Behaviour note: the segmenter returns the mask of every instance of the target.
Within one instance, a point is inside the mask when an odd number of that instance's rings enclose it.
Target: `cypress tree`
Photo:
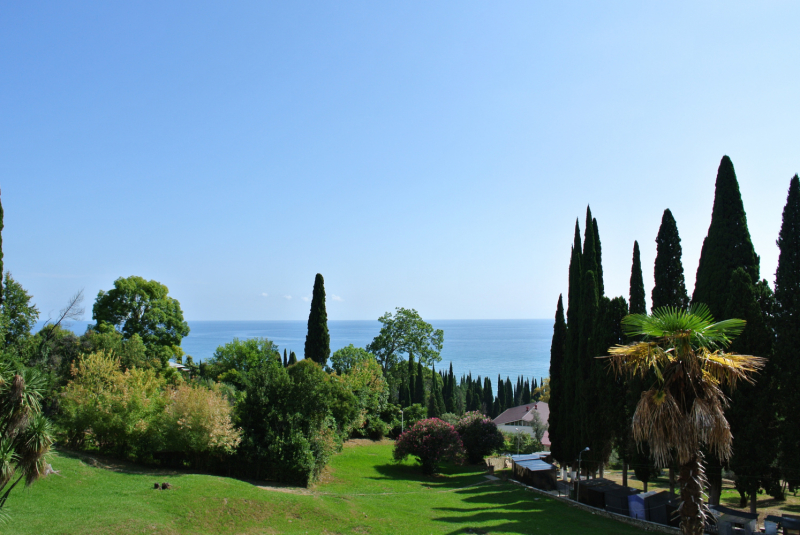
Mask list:
[[[729,293],[729,285],[733,271],[739,267],[744,268],[752,281],[759,281],[759,259],[754,250],[747,225],[746,217],[733,164],[728,156],[724,156],[719,165],[715,189],[712,217],[707,236],[704,240],[696,276],[696,282],[692,298],[693,303],[706,303],[716,321],[725,319],[725,310]]]
[[[582,263],[582,244],[579,225],[576,219],[574,236],[569,267],[569,283],[566,316],[566,337],[565,350],[562,365],[562,378],[563,392],[559,397],[564,408],[560,409],[564,426],[561,430],[562,445],[561,449],[562,463],[572,462],[577,456],[578,441],[575,436],[573,424],[578,412],[577,401],[577,391],[578,349],[580,344],[581,308],[583,274]],[[538,402],[540,393],[534,396]]]
[[[297,363],[297,360],[296,355],[294,351],[291,351],[290,354],[288,365],[293,365]]]
[[[655,284],[652,291],[652,309],[669,306],[684,309],[688,306],[689,300],[685,285],[684,274],[681,257],[682,251],[677,225],[670,210],[666,209],[663,214],[660,228],[656,239],[657,249],[654,271]]]
[[[523,391],[522,404],[530,404],[531,402],[531,392],[530,383],[527,379],[524,384]]]
[[[496,417],[497,415],[493,413],[493,397],[492,384],[490,379],[488,376],[484,378],[484,386],[483,388],[484,398],[483,402],[486,408],[486,414],[492,417]]]
[[[497,413],[498,415],[505,411],[508,407],[505,406],[505,394],[504,383],[499,374],[498,375],[497,400],[496,398],[498,408]]]
[[[417,387],[416,383],[417,381],[417,369],[414,362],[414,356],[410,351],[407,366],[408,364],[408,382],[409,396],[408,401],[409,405],[415,403],[419,402],[416,397]]]
[[[504,394],[505,396],[505,402],[506,408],[512,408],[514,403],[513,396],[513,390],[512,385],[508,376],[505,382]]]
[[[594,236],[594,242],[596,257],[596,269],[595,273],[597,281],[598,295],[603,297],[604,293],[603,268],[602,267],[602,249],[599,235],[599,231],[596,218],[593,218],[592,225]]]
[[[599,306],[594,272],[586,271],[583,284],[584,299],[581,305],[581,337],[575,372],[575,392],[578,399],[576,410],[573,414],[575,444],[579,451],[587,446],[590,423],[594,408],[591,399],[590,371],[594,362],[596,342],[595,327],[598,320]]]
[[[435,368],[435,364],[432,363],[430,396],[428,406],[428,418],[440,418],[444,411],[443,408],[444,403],[442,397],[442,395],[436,375]]]
[[[564,446],[565,437],[564,433],[566,432],[565,425],[568,420],[568,415],[564,411],[565,406],[566,386],[563,381],[562,366],[566,349],[566,343],[567,329],[564,314],[562,295],[559,295],[552,336],[550,355],[550,412],[548,426],[552,454],[562,465],[573,460],[567,456]]]
[[[646,314],[646,310],[645,292],[641,265],[640,252],[638,244],[636,240],[634,243],[632,264],[630,281],[629,300],[629,314]]]
[[[590,271],[594,273],[596,279],[597,267],[597,256],[593,220],[590,208],[588,205],[587,207],[582,257],[582,274]]]
[[[453,372],[452,361],[450,364],[449,372],[447,376],[447,393],[445,399],[445,406],[447,412],[452,413],[457,413],[455,390],[456,392],[455,378]]]
[[[330,356],[330,338],[327,323],[327,316],[325,302],[324,280],[321,274],[318,273],[315,278],[310,311],[308,322],[308,331],[305,343],[305,358],[310,358],[322,366],[324,366]]]
[[[484,395],[482,385],[482,381],[479,375],[475,381],[474,390],[476,400],[475,405],[475,410],[483,411],[483,399]]]
[[[417,371],[415,383],[414,402],[420,404],[425,405],[425,399],[424,376],[423,366],[421,362],[417,362]]]
[[[759,489],[763,487],[772,494],[780,494],[780,484],[774,476],[772,467],[778,453],[777,421],[773,399],[773,366],[769,358],[758,376],[756,385],[742,381],[731,395],[731,403],[726,413],[733,438],[733,454],[728,465],[736,473],[736,487],[742,498],[741,508],[746,505],[747,498],[750,498],[751,512],[756,513],[756,499]],[[729,287],[731,292],[728,299],[726,316],[743,319],[747,322],[744,331],[734,341],[730,348],[732,353],[758,355],[771,355],[773,347],[773,332],[770,324],[774,302],[774,297],[765,280],[755,286],[746,271],[740,267],[734,271]]]
[[[288,359],[287,350],[285,347],[283,354],[283,367],[287,367],[288,365]]]
[[[779,248],[779,258],[775,281],[775,331],[776,339],[773,359],[778,389],[778,412],[781,418],[779,429],[781,440],[781,463],[785,478],[794,489],[800,484],[800,458],[797,454],[797,446],[800,442],[800,396],[800,360],[797,356],[797,351],[800,346],[800,267],[800,184],[797,174],[791,180],[782,217],[782,225],[777,243]]]

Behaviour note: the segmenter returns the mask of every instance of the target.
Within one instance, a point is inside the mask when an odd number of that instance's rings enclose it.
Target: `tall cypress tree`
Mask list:
[[[513,390],[512,385],[508,376],[505,382],[504,395],[505,393],[505,400],[506,408],[512,408],[514,403],[513,396]]]
[[[293,365],[297,363],[297,359],[296,355],[294,351],[291,351],[290,354],[288,364],[289,366]]]
[[[681,257],[682,251],[676,222],[670,210],[666,209],[663,214],[660,228],[656,239],[657,249],[654,271],[655,284],[652,291],[652,309],[669,306],[683,309],[688,306],[689,300],[685,285],[684,274]]]
[[[416,396],[417,387],[416,383],[418,379],[417,378],[417,368],[414,361],[414,357],[411,351],[407,362],[408,368],[407,372],[408,374],[408,381],[409,397],[408,402],[409,404],[418,403]]]
[[[752,512],[756,513],[756,499],[759,489],[763,487],[772,494],[780,494],[780,485],[772,467],[778,453],[777,419],[774,403],[773,366],[769,358],[765,366],[758,375],[755,384],[742,381],[731,395],[731,403],[726,413],[733,438],[733,453],[729,465],[736,475],[736,487],[742,498],[740,506],[744,507],[749,497]],[[743,319],[747,322],[744,331],[734,341],[730,348],[733,353],[756,355],[771,355],[773,347],[773,331],[770,324],[774,305],[774,297],[765,280],[755,286],[746,271],[740,267],[732,275],[726,316]]]
[[[590,207],[587,206],[586,218],[584,234],[582,261],[582,271],[584,274],[589,271],[595,273],[595,280],[597,277],[597,254],[595,238],[595,229],[591,212]]]
[[[324,278],[318,273],[315,278],[310,311],[308,322],[308,331],[305,343],[305,358],[309,358],[321,365],[324,366],[330,356],[330,338],[327,323],[327,315],[325,301]]]
[[[559,396],[563,406],[561,410],[563,427],[561,431],[562,444],[561,449],[562,463],[574,462],[578,454],[578,438],[575,437],[574,422],[579,410],[577,403],[577,381],[579,361],[578,356],[581,337],[581,308],[583,273],[582,262],[583,264],[582,245],[579,224],[576,219],[574,236],[569,267],[569,281],[566,316],[566,337],[565,350],[562,365],[562,376],[563,394]],[[535,397],[538,402],[539,396],[538,392]]]
[[[287,350],[285,347],[283,354],[283,367],[287,367],[288,365],[288,357]]]
[[[800,442],[800,396],[800,359],[796,356],[800,345],[800,264],[800,184],[797,174],[791,179],[786,203],[782,217],[782,225],[777,243],[780,251],[775,281],[775,329],[776,339],[773,359],[779,392],[778,403],[778,412],[781,417],[779,430],[781,438],[781,465],[784,471],[784,477],[794,487],[800,486],[800,457],[797,453],[797,446]]]
[[[550,412],[548,424],[548,428],[552,454],[562,465],[572,460],[571,458],[566,456],[564,445],[566,431],[565,426],[568,421],[568,415],[564,412],[566,391],[562,369],[566,347],[567,328],[565,320],[562,295],[559,295],[552,337],[550,355]]]
[[[509,407],[506,407],[505,402],[505,388],[504,383],[501,378],[500,374],[498,374],[497,400],[497,413],[498,415],[505,411]]]
[[[640,252],[638,242],[634,240],[633,255],[630,281],[629,300],[629,314],[646,314],[646,310],[645,292],[641,265]]]
[[[484,395],[483,403],[486,408],[486,414],[491,417],[496,417],[496,414],[493,413],[493,397],[492,384],[490,379],[487,375],[484,379],[483,395]]]
[[[586,271],[583,284],[584,299],[581,304],[581,337],[577,359],[575,387],[575,393],[578,398],[577,409],[573,416],[575,444],[580,451],[587,446],[590,423],[594,407],[590,399],[591,390],[590,375],[591,369],[594,362],[596,342],[596,326],[599,315],[599,305],[594,272]]]
[[[531,391],[529,379],[524,382],[523,393],[522,403],[525,404],[530,404],[531,402]]]
[[[431,386],[428,407],[428,418],[440,418],[444,411],[443,407],[444,403],[442,397],[442,393],[436,375],[435,368],[435,364],[432,364],[431,377]]]
[[[728,156],[723,156],[718,169],[712,213],[712,217],[707,236],[704,240],[696,276],[696,282],[692,298],[693,303],[706,303],[716,321],[725,319],[725,311],[729,294],[729,285],[733,271],[740,267],[744,268],[752,281],[759,281],[759,259],[754,250],[747,225],[746,215],[733,165]]]
[[[424,372],[423,366],[421,362],[417,362],[417,372],[415,382],[415,389],[413,398],[415,403],[422,404],[424,407],[425,401]]]
[[[603,296],[604,292],[603,270],[602,265],[602,250],[599,233],[599,230],[596,218],[593,218],[592,223],[594,238],[594,242],[596,257],[596,269],[595,273],[597,281],[598,296]]]

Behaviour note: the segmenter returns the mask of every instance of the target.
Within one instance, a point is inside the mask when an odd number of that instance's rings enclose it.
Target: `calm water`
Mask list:
[[[430,322],[435,328],[444,330],[444,341],[441,367],[447,367],[452,360],[455,374],[459,376],[472,371],[473,375],[489,376],[495,384],[497,374],[514,378],[518,375],[540,378],[549,376],[549,355],[552,332],[552,320],[435,320]],[[190,321],[191,333],[182,341],[182,348],[197,361],[211,357],[216,348],[236,338],[265,337],[275,342],[281,349],[286,348],[302,359],[307,326],[307,321]],[[351,344],[363,348],[378,334],[381,324],[377,321],[366,320],[362,321],[328,321],[332,351]],[[83,333],[88,322],[74,322],[70,328],[78,334]]]

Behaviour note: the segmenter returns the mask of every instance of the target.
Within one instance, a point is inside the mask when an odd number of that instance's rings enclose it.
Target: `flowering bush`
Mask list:
[[[484,457],[502,448],[504,444],[504,437],[492,420],[479,412],[473,411],[465,414],[463,418],[459,420],[455,427],[467,452],[468,461],[473,464],[481,462]]]
[[[409,429],[398,437],[394,450],[394,459],[398,461],[403,460],[410,455],[415,456],[422,466],[423,472],[427,475],[436,473],[439,462],[449,461],[460,463],[464,456],[464,449],[461,439],[453,426],[437,418],[430,418],[417,422]]]

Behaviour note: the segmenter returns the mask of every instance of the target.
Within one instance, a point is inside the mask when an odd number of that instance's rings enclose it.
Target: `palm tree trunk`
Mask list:
[[[700,453],[698,452],[686,463],[680,466],[678,482],[680,490],[681,504],[679,509],[681,518],[680,526],[681,532],[685,535],[702,535],[704,531],[705,517],[704,507],[702,501],[702,491],[706,482]]]

